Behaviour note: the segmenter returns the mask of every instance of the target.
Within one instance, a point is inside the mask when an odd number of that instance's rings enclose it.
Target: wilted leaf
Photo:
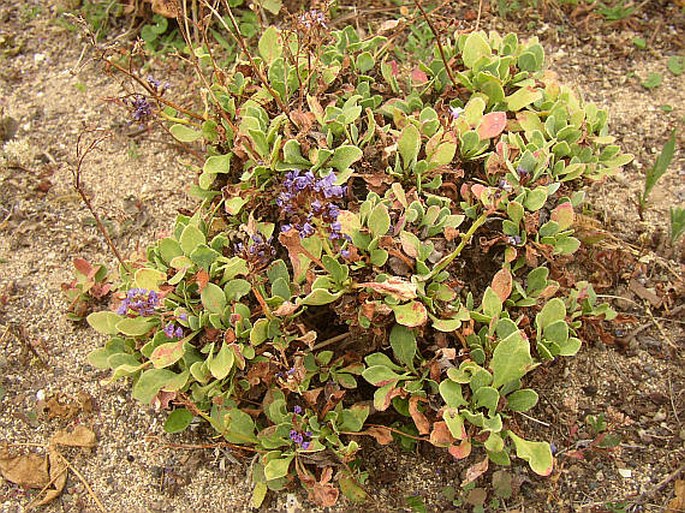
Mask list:
[[[511,497],[513,492],[512,485],[512,475],[508,472],[504,470],[499,470],[494,472],[492,476],[492,485],[496,495],[502,498],[507,499]]]
[[[419,434],[424,435],[430,433],[430,423],[425,415],[419,410],[418,405],[419,402],[426,402],[426,400],[418,396],[412,396],[409,400],[409,412],[419,432]]]
[[[398,277],[392,277],[383,282],[365,282],[358,285],[360,286],[367,287],[379,293],[392,296],[400,301],[414,299],[417,297],[417,286],[413,283]]]
[[[472,446],[470,439],[466,438],[458,445],[453,445],[449,447],[448,451],[455,459],[459,460],[467,458],[471,454]]]
[[[506,268],[502,268],[497,272],[493,278],[491,287],[500,299],[503,304],[510,295],[511,295],[513,283],[511,272]]]
[[[477,133],[481,139],[488,139],[493,138],[501,134],[505,130],[507,118],[505,112],[490,112],[482,117],[479,125],[477,129]]]
[[[0,450],[0,473],[5,480],[26,488],[33,488],[42,489],[50,480],[48,473],[48,462],[46,457],[34,453],[30,453],[16,456],[11,456],[5,447]]]
[[[675,488],[675,497],[668,503],[667,508],[665,513],[677,513],[682,512],[685,508],[685,480],[676,480],[674,488]]]
[[[369,428],[360,434],[366,434],[373,437],[379,445],[387,445],[393,442],[393,438],[391,430],[385,427],[379,426],[375,426]]]
[[[43,506],[59,497],[62,493],[66,485],[67,479],[67,472],[68,466],[58,451],[53,447],[51,447],[47,458],[49,467],[49,481],[45,484],[51,483],[49,487],[44,491],[44,495],[37,501],[31,504],[35,507]]]
[[[95,433],[84,425],[76,425],[72,431],[60,430],[55,433],[51,439],[52,443],[65,446],[75,447],[94,448],[97,444],[97,439]]]
[[[469,467],[466,472],[465,477],[461,484],[462,488],[469,484],[473,482],[486,472],[487,472],[489,465],[489,459],[487,454],[484,459],[480,462],[474,464]]]
[[[431,444],[438,447],[447,447],[451,446],[455,439],[452,436],[449,429],[444,421],[440,421],[434,423],[429,439]]]
[[[402,305],[392,306],[392,307],[397,323],[410,328],[425,325],[428,319],[426,307],[418,301],[412,301]]]

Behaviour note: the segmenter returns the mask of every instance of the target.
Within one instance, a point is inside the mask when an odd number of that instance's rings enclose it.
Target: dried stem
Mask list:
[[[292,119],[290,110],[281,99],[276,91],[272,88],[267,79],[257,65],[252,56],[243,37],[240,32],[238,24],[234,16],[227,0],[223,0],[229,18],[233,26],[233,30],[229,27],[216,9],[205,1],[205,5],[207,6],[217,19],[232,36],[248,59],[253,70],[262,84],[274,99],[281,110],[286,115],[293,126],[298,126]]]
[[[110,133],[97,129],[80,133],[77,140],[76,151],[77,162],[75,167],[72,166],[71,170],[73,178],[73,186],[94,218],[98,229],[105,239],[107,244],[119,262],[127,272],[131,271],[124,261],[112,240],[100,217],[93,206],[91,201],[84,189],[82,182],[82,170],[84,162],[87,156],[100,145],[104,141],[113,135]],[[96,134],[100,133],[83,149],[83,139],[85,134]]]
[[[414,0],[415,5],[419,10],[427,23],[435,38],[439,53],[445,67],[445,69],[450,80],[455,88],[460,87],[453,75],[446,57],[439,33],[430,18],[421,4],[419,0]]]

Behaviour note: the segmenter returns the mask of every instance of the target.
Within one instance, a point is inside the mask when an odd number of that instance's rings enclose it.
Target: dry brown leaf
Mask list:
[[[489,465],[489,457],[486,455],[484,459],[480,462],[474,464],[467,469],[464,480],[461,484],[462,487],[464,487],[470,483],[473,482],[486,472],[487,472]]]
[[[64,430],[60,430],[55,433],[51,439],[51,443],[65,446],[91,448],[97,446],[97,439],[95,433],[88,428],[82,425],[78,425],[70,432]]]
[[[674,487],[675,489],[675,496],[668,504],[665,513],[677,513],[685,511],[685,480],[677,480]]]
[[[424,435],[428,434],[430,431],[430,423],[426,416],[419,410],[418,405],[419,402],[427,402],[427,400],[418,396],[412,396],[409,400],[409,407],[408,405],[409,412],[419,432],[419,434]]]
[[[37,501],[31,503],[31,507],[36,507],[45,505],[59,497],[62,493],[66,485],[68,472],[68,465],[56,448],[52,447],[46,459],[49,467],[49,481],[45,483],[51,485],[44,491],[44,495]]]
[[[388,428],[380,426],[375,426],[369,428],[361,433],[366,434],[373,437],[379,445],[387,445],[392,443],[393,439],[392,432]]]
[[[0,450],[0,475],[8,481],[16,484],[25,488],[35,488],[40,489],[47,485],[49,481],[48,464],[47,458],[34,453],[30,453],[16,456],[12,456],[5,447]]]

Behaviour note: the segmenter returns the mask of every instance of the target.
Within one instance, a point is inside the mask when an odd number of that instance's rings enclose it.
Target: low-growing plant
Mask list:
[[[77,322],[84,320],[86,316],[93,311],[97,303],[103,301],[111,293],[112,285],[107,267],[103,264],[92,265],[83,258],[76,258],[73,262],[75,279],[70,282],[61,284],[61,288],[69,302],[67,317],[71,320]]]
[[[443,447],[458,461],[482,450],[481,474],[492,463],[509,466],[513,454],[528,462],[535,474],[550,475],[554,458],[547,442],[528,440],[516,416],[536,406],[538,394],[526,385],[528,373],[550,361],[575,355],[582,345],[578,333],[586,316],[613,317],[610,307],[599,304],[589,282],[556,281],[558,266],[568,262],[581,243],[573,235],[574,213],[582,203],[581,180],[607,177],[631,160],[607,133],[607,112],[585,103],[543,70],[544,50],[535,38],[522,43],[515,34],[475,32],[446,38],[427,62],[397,62],[390,57],[384,36],[362,39],[353,27],[330,31],[324,14],[309,10],[288,29],[266,27],[253,54],[230,23],[216,12],[227,34],[248,51],[231,70],[214,70],[210,87],[198,92],[208,107],[204,116],[189,117],[166,106],[171,133],[182,142],[202,144],[207,155],[192,191],[204,202],[192,215],[179,215],[171,234],[149,247],[146,262],[122,270],[114,307],[88,316],[91,327],[112,338],[88,358],[95,367],[112,370],[112,379],[131,377],[136,400],[174,405],[165,426],[169,432],[182,431],[198,416],[208,422],[227,443],[255,451],[253,506],[261,504],[268,490],[280,490],[298,481],[318,505],[333,505],[341,492],[352,501],[364,501],[367,475],[359,463],[360,442],[365,435],[385,445],[395,438]]]
[[[638,197],[639,214],[642,217],[646,209],[649,196],[661,177],[666,173],[675,153],[676,145],[676,132],[674,130],[659,154],[654,164],[646,172],[644,188],[642,192]]]

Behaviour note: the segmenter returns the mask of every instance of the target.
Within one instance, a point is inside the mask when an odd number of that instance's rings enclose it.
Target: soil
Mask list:
[[[120,251],[127,256],[144,251],[145,246],[164,234],[179,209],[195,205],[186,192],[195,174],[188,166],[189,160],[161,130],[141,131],[126,122],[126,113],[110,99],[126,94],[120,82],[92,60],[87,42],[58,22],[58,6],[49,1],[0,2],[0,99],[3,145],[0,162],[0,438],[14,450],[45,447],[56,430],[82,423],[97,432],[98,444],[94,450],[70,449],[63,452],[83,479],[71,472],[64,494],[43,509],[47,512],[97,511],[94,496],[111,512],[249,511],[248,460],[225,449],[202,448],[213,441],[201,424],[180,435],[167,435],[161,430],[165,415],[132,400],[128,383],[112,382],[86,362],[86,354],[104,343],[104,337],[65,318],[66,302],[59,285],[72,279],[72,260],[77,256],[115,268],[115,260],[71,184],[78,135],[97,126],[111,134],[86,161],[83,178],[88,192]],[[373,499],[359,511],[411,511],[412,502],[421,498],[426,511],[466,511],[484,504],[486,511],[581,511],[586,512],[665,511],[685,465],[685,310],[683,277],[685,246],[668,242],[668,210],[685,202],[685,153],[681,150],[653,192],[646,212],[640,218],[635,200],[644,183],[644,175],[673,129],[678,129],[678,146],[682,148],[685,131],[685,89],[682,78],[666,70],[670,55],[685,55],[685,14],[683,8],[671,2],[646,1],[627,20],[609,23],[594,9],[544,1],[539,9],[510,9],[507,19],[495,16],[498,8],[485,2],[479,27],[539,37],[546,50],[549,68],[586,98],[609,110],[612,134],[635,159],[619,176],[587,187],[589,199],[579,234],[590,242],[559,276],[590,280],[621,314],[617,323],[591,325],[584,333],[586,343],[578,356],[542,367],[531,378],[542,399],[529,415],[518,418],[519,428],[531,438],[553,441],[557,463],[552,477],[539,479],[519,459],[502,473],[493,467],[468,490],[460,486],[467,468],[478,461],[477,454],[462,462],[422,445],[413,454],[363,441],[370,478],[366,486]],[[20,512],[37,493],[0,480],[0,512]],[[163,59],[155,59],[149,71],[171,82],[170,95],[181,102],[188,78]],[[298,490],[269,498],[263,511],[316,511]],[[473,27],[477,20],[473,5],[454,2],[442,21]],[[358,25],[378,20],[380,10],[361,5],[340,10],[355,15]],[[661,74],[664,83],[651,91],[641,85],[651,71]],[[588,419],[602,414],[608,427],[592,429]],[[648,47],[640,51],[632,41],[640,36]],[[355,511],[348,502],[329,511]],[[500,484],[511,480],[511,491]]]

